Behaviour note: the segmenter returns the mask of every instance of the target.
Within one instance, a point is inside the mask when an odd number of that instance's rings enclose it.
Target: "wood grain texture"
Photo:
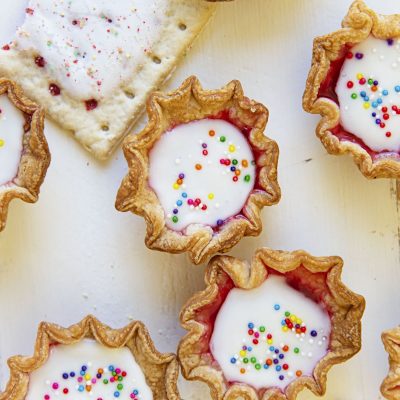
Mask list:
[[[251,256],[255,249],[264,245],[289,250],[303,248],[315,255],[340,255],[344,260],[343,280],[352,290],[365,296],[367,305],[364,317],[363,349],[354,359],[330,370],[325,400],[380,400],[379,386],[387,371],[387,357],[380,340],[380,332],[398,324],[399,294],[399,211],[396,182],[387,180],[369,181],[362,176],[349,158],[328,155],[313,133],[319,117],[302,112],[301,98],[310,63],[313,37],[337,29],[350,4],[350,0],[234,0],[220,5],[216,16],[174,75],[167,87],[174,88],[189,75],[196,74],[206,88],[220,87],[231,79],[240,79],[246,94],[269,107],[271,117],[265,133],[280,144],[279,178],[282,190],[282,202],[263,211],[264,230],[260,237],[246,239],[230,253],[242,258]],[[203,288],[203,267],[192,267],[184,255],[169,255],[147,250],[143,244],[145,224],[139,217],[115,212],[113,205],[119,184],[128,169],[120,151],[108,164],[97,163],[66,135],[48,122],[46,129],[53,160],[38,203],[33,206],[15,202],[11,207],[6,231],[0,237],[0,385],[4,386],[8,373],[4,362],[9,355],[31,352],[38,322],[43,319],[67,325],[92,312],[106,323],[122,327],[130,317],[145,321],[159,351],[174,351],[182,333],[178,321],[179,309],[195,290]],[[208,400],[208,390],[205,385],[180,381],[183,400]],[[367,0],[369,5],[382,12],[400,11],[399,3],[394,0]],[[12,31],[8,14],[9,5],[1,5],[0,38],[5,41]],[[304,391],[297,399],[311,400],[316,397]],[[15,0],[12,7],[25,8],[25,0]]]

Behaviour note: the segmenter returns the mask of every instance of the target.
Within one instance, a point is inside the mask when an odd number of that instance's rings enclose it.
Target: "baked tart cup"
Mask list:
[[[307,388],[317,395],[323,395],[326,389],[327,373],[332,366],[345,361],[357,353],[361,346],[361,319],[365,305],[364,298],[352,292],[341,282],[342,260],[338,257],[314,257],[304,251],[286,252],[263,248],[258,250],[250,263],[227,256],[216,256],[210,262],[205,276],[206,289],[194,295],[184,307],[181,313],[181,324],[188,332],[179,345],[178,354],[184,377],[189,380],[199,380],[208,384],[213,400],[232,400],[240,397],[246,400],[294,400],[300,391]]]
[[[37,202],[41,185],[45,177],[50,161],[50,152],[44,134],[44,110],[26,97],[20,87],[12,81],[0,77],[0,231],[5,229],[9,203],[14,199],[18,198],[29,203]]]
[[[0,400],[51,400],[61,397],[66,400],[71,399],[124,399],[145,400],[149,399],[160,400],[180,400],[177,388],[177,380],[179,369],[175,354],[160,354],[156,349],[145,326],[139,321],[133,322],[121,329],[113,329],[102,323],[92,316],[88,316],[80,322],[67,328],[44,322],[40,324],[33,357],[16,356],[9,359],[10,379],[4,393],[0,394]]]
[[[382,333],[382,339],[384,346],[386,350],[389,355],[389,372],[387,376],[384,380],[381,386],[381,392],[383,396],[387,399],[392,400],[400,400],[400,326]]]
[[[364,176],[368,178],[400,178],[400,81],[399,77],[400,67],[400,14],[383,16],[368,8],[362,0],[355,0],[342,24],[342,29],[324,36],[318,37],[314,40],[312,65],[307,81],[303,101],[305,111],[315,114],[320,114],[322,118],[316,129],[316,133],[329,153],[337,155],[350,154]]]
[[[175,91],[167,94],[156,92],[151,95],[147,104],[148,124],[139,134],[126,137],[123,147],[130,171],[123,180],[116,199],[116,208],[121,211],[130,211],[145,218],[147,226],[145,242],[149,248],[172,253],[188,252],[193,263],[200,264],[216,252],[226,252],[235,245],[245,236],[256,236],[262,231],[261,208],[278,203],[280,196],[280,190],[277,179],[277,166],[279,150],[276,142],[266,137],[264,133],[268,118],[268,111],[263,105],[245,97],[240,83],[234,80],[219,90],[204,90],[196,77],[191,76]]]

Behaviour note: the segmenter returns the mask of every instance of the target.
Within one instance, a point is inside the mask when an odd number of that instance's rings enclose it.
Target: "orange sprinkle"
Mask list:
[[[246,168],[247,166],[248,168],[248,161],[244,159],[243,161],[242,159],[242,166]]]
[[[286,344],[283,348],[283,351],[286,352],[290,349],[289,348]]]
[[[182,179],[178,179],[177,182],[178,185],[182,185],[183,181]]]
[[[91,385],[87,385],[86,387],[86,391],[90,392],[92,388]]]
[[[245,373],[245,369],[243,368],[241,368],[240,371],[241,374],[244,374]]]
[[[237,169],[236,171],[235,169],[235,173],[238,177],[241,173],[241,171]]]
[[[303,376],[302,375],[302,371],[301,370],[297,370],[296,372],[296,376],[299,377]]]
[[[209,136],[211,137],[215,136],[215,131],[214,130],[210,130],[209,132]]]
[[[271,359],[267,359],[266,362],[267,365],[272,365],[272,360]]]
[[[371,89],[373,92],[376,92],[378,88],[376,87],[378,86],[372,86]]]
[[[101,374],[105,373],[104,372],[104,371],[101,367],[99,370],[98,368],[98,373]]]
[[[202,165],[200,164],[196,164],[195,166],[196,170],[201,170],[202,169]]]

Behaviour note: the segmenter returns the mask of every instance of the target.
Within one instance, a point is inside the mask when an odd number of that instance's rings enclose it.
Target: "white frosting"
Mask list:
[[[43,366],[30,374],[29,388],[26,400],[51,400],[61,398],[67,400],[111,400],[117,398],[127,400],[153,400],[153,395],[145,380],[144,374],[128,348],[110,349],[90,339],[87,339],[76,344],[52,346],[49,358]],[[110,365],[120,375],[127,372],[122,381],[114,382],[110,381],[111,376]],[[100,368],[104,370],[101,378],[95,376]],[[135,396],[131,396],[134,390],[138,391]],[[117,384],[122,384],[123,388],[118,389]],[[81,373],[83,365],[87,369]],[[103,383],[104,378],[108,380],[107,384]],[[64,392],[67,388],[68,392]]]
[[[204,119],[177,126],[170,131],[163,134],[150,152],[150,162],[149,183],[156,193],[166,214],[166,223],[169,228],[176,230],[182,230],[192,224],[199,224],[213,226],[222,225],[223,221],[240,213],[254,185],[256,171],[251,148],[246,138],[237,127],[223,120]],[[230,169],[240,170],[240,176]],[[184,175],[182,180],[178,182],[180,174]],[[221,159],[225,160],[226,164],[221,164]],[[196,204],[196,198],[202,202]]]
[[[211,351],[214,357],[219,364],[227,380],[231,382],[242,382],[250,385],[257,389],[275,387],[283,389],[291,382],[297,378],[296,372],[301,371],[303,375],[311,376],[316,365],[328,352],[330,332],[331,330],[330,319],[326,311],[319,305],[288,285],[283,277],[272,275],[259,288],[247,290],[235,288],[230,291],[217,316],[213,333],[210,344]],[[295,320],[301,318],[298,325],[307,327],[305,333],[293,331],[287,328],[283,328],[282,320],[286,319],[285,311],[289,311]],[[249,323],[254,323],[253,334],[249,335]],[[242,346],[252,347],[244,351]],[[254,344],[252,340],[258,340],[259,344]],[[244,363],[244,358],[248,358],[248,363]],[[278,358],[280,354],[284,355],[283,359]],[[266,369],[268,362],[273,364]],[[280,350],[278,354],[274,353],[276,349]],[[255,357],[255,364],[250,360]],[[263,333],[261,326],[266,327]],[[280,360],[276,365],[274,360]],[[283,375],[283,380],[278,379]],[[268,339],[270,333],[272,338]]]
[[[369,147],[378,153],[385,150],[396,152],[400,150],[400,115],[391,109],[394,105],[400,108],[400,40],[386,41],[371,36],[351,49],[352,58],[345,60],[337,83],[336,90],[340,106],[340,112],[341,124],[345,130],[360,138]],[[379,82],[375,91],[371,89],[376,85],[367,83],[369,79]],[[381,127],[375,120],[379,120],[386,125]],[[365,84],[360,84],[360,78],[366,80]],[[348,88],[348,82],[353,82],[353,87]],[[389,115],[389,119],[384,119],[385,114]],[[366,97],[360,96],[364,90]],[[381,109],[387,106],[387,112]],[[357,97],[353,100],[352,95]],[[376,112],[376,116],[371,115]]]
[[[154,0],[149,3],[147,0],[63,0],[30,0],[24,24],[18,31],[15,43],[21,49],[33,50],[45,59],[49,75],[64,89],[74,96],[81,99],[100,98],[107,95],[133,74],[147,57],[146,53],[151,51],[152,44],[158,40],[161,33],[159,18],[165,14],[168,0]]]
[[[22,112],[14,106],[5,94],[0,97],[0,153],[0,188],[14,180],[17,175],[23,148],[23,140],[25,119]]]

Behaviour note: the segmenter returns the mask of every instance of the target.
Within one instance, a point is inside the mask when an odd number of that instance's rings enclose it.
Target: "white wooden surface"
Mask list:
[[[345,259],[344,282],[367,298],[362,352],[347,363],[334,367],[329,374],[327,393],[324,400],[379,400],[379,386],[387,370],[387,358],[380,340],[381,331],[397,324],[400,299],[398,284],[400,276],[399,259],[399,215],[395,182],[387,180],[368,181],[361,175],[348,157],[328,156],[313,134],[318,117],[303,113],[301,106],[301,97],[310,62],[312,37],[337,29],[351,0],[236,0],[219,7],[217,15],[180,66],[167,86],[173,88],[190,74],[199,75],[205,87],[217,87],[234,78],[241,79],[247,95],[267,104],[271,113],[267,134],[277,140],[281,150],[279,174],[283,197],[280,204],[264,211],[264,231],[260,237],[244,239],[231,254],[249,258],[256,248],[264,245],[285,249],[303,248],[317,255],[340,255]],[[185,255],[172,256],[147,250],[143,244],[144,224],[139,217],[114,211],[114,198],[121,179],[126,172],[126,164],[119,150],[108,163],[97,163],[67,135],[48,121],[46,131],[53,158],[39,203],[34,206],[16,202],[11,205],[7,229],[0,237],[0,386],[4,388],[8,375],[5,359],[14,354],[31,354],[38,322],[46,320],[68,325],[91,313],[114,326],[122,326],[132,318],[143,320],[148,326],[159,350],[174,351],[182,334],[178,319],[180,308],[193,292],[203,288],[203,267],[191,266]],[[0,40],[5,42],[22,19],[27,0],[0,2]],[[181,381],[181,397],[186,400],[204,400],[209,398],[207,388],[202,384]],[[400,12],[399,0],[369,0],[370,5],[383,12]],[[314,399],[313,395],[306,391],[299,396],[299,400]]]

